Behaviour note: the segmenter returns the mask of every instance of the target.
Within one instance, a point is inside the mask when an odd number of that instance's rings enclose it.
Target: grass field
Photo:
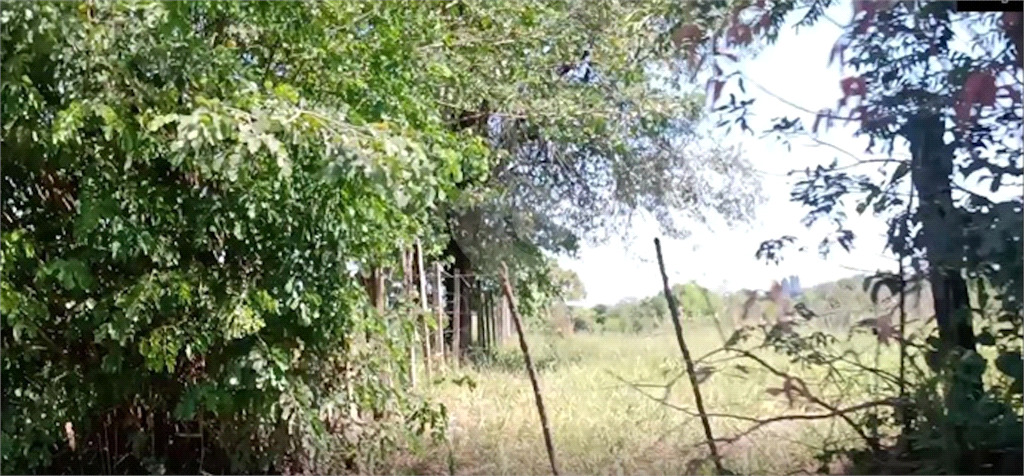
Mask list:
[[[709,463],[701,463],[708,453],[689,384],[673,333],[644,336],[616,334],[530,337],[531,351],[539,367],[541,386],[553,435],[560,469],[563,474],[706,474],[713,470]],[[498,364],[447,372],[447,379],[424,390],[447,406],[451,422],[449,447],[432,447],[402,463],[405,471],[421,474],[550,474],[530,383],[516,357],[518,348],[506,348],[499,355]],[[817,469],[813,454],[824,448],[857,443],[858,437],[838,418],[777,421],[733,442],[718,445],[727,469],[740,474],[787,474]],[[790,406],[785,396],[765,390],[781,387],[784,380],[748,360],[716,361],[714,356],[704,360],[697,368],[715,369],[700,386],[708,413],[719,415],[711,420],[715,439],[735,436],[757,422],[743,419],[826,412],[822,408],[799,401]],[[849,379],[848,374],[866,375],[862,372],[837,372],[829,375],[821,368],[800,368],[785,357],[766,351],[756,354],[781,371],[801,376],[813,394],[839,408],[871,400],[877,378]],[[848,360],[874,365],[896,369],[896,347],[881,347],[868,335],[835,344],[849,350]],[[687,341],[695,360],[721,346],[723,339],[713,327],[689,327],[686,332]],[[675,378],[677,382],[666,390],[666,384]],[[451,382],[464,376],[462,385]],[[849,371],[859,364],[847,363]]]

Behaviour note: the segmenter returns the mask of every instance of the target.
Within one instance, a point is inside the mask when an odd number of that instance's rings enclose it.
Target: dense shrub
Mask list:
[[[390,424],[395,430],[438,415],[408,400],[402,389],[401,351],[408,327],[370,311],[352,268],[388,264],[397,243],[410,243],[427,230],[429,211],[437,197],[451,192],[463,154],[444,147],[449,135],[414,133],[381,117],[379,104],[353,108],[322,92],[383,73],[368,67],[385,54],[401,57],[384,22],[359,45],[333,40],[327,25],[348,25],[358,5],[307,6],[297,3],[5,3],[2,15],[3,71],[2,398],[2,463],[6,473],[61,472],[221,471],[256,472],[324,468],[329,432],[351,437],[348,448]],[[380,80],[392,98],[414,95],[418,83]],[[419,119],[415,107],[388,105],[391,115],[406,122]],[[352,406],[378,423],[356,428]],[[392,184],[409,180],[423,184],[396,189]],[[412,71],[424,70],[411,59],[403,63]],[[373,434],[378,450],[388,438]]]

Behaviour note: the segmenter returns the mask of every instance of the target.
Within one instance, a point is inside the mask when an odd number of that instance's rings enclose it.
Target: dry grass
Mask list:
[[[700,464],[707,453],[699,420],[693,417],[693,395],[685,376],[666,391],[664,385],[682,372],[681,358],[672,334],[648,335],[577,335],[566,338],[531,336],[531,350],[540,365],[540,379],[562,474],[710,474],[710,464]],[[421,474],[490,474],[550,474],[530,385],[522,369],[487,368],[448,372],[449,380],[424,390],[447,405],[451,417],[450,448],[435,447],[410,456],[399,471]],[[767,426],[732,443],[720,445],[726,467],[740,474],[785,474],[817,468],[813,455],[823,448],[840,443],[846,445],[858,438],[843,421],[833,419],[782,421]],[[762,418],[790,414],[812,414],[824,411],[797,400],[791,408],[784,396],[771,396],[764,390],[782,385],[782,379],[747,361],[714,362],[712,357],[703,364],[716,370],[700,387],[709,412]],[[841,375],[827,376],[821,368],[799,368],[784,357],[765,352],[757,354],[782,371],[802,376],[813,393],[839,407],[869,401],[874,379],[844,380]],[[688,328],[687,340],[695,359],[721,346],[723,338],[711,327]],[[753,422],[722,416],[711,419],[716,437],[729,437],[745,431]],[[854,351],[850,356],[873,366],[877,346],[869,337],[840,344]],[[879,355],[883,367],[895,368],[896,350],[883,348]],[[476,388],[450,382],[452,377],[469,376]]]

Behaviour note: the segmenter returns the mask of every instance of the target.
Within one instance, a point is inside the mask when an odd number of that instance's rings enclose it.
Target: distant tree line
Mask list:
[[[845,330],[858,321],[889,310],[895,303],[884,289],[880,292],[878,305],[872,302],[869,290],[864,290],[865,275],[857,275],[822,283],[803,289],[797,276],[790,276],[776,283],[793,304],[800,303],[814,314],[821,324],[833,330]],[[588,307],[563,305],[552,313],[552,319],[566,325],[571,325],[573,332],[611,332],[638,333],[653,332],[671,325],[668,303],[663,293],[658,292],[642,298],[629,297],[611,305],[601,304]],[[743,320],[763,320],[776,318],[779,314],[778,303],[768,298],[771,287],[761,290],[713,291],[693,281],[672,286],[672,292],[678,304],[683,322],[710,322],[716,319],[723,324],[733,325]],[[913,318],[932,315],[930,289],[926,285],[908,299],[908,313]],[[747,310],[745,318],[743,310],[752,292],[759,296]]]

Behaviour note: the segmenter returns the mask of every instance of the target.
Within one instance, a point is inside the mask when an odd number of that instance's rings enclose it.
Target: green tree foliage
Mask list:
[[[538,315],[563,284],[549,272],[552,263],[543,251],[571,251],[578,239],[621,224],[635,211],[650,212],[676,234],[672,209],[699,219],[710,210],[736,220],[748,219],[760,196],[738,151],[705,144],[694,133],[702,96],[665,86],[682,78],[679,69],[654,82],[650,72],[678,54],[667,42],[679,2],[336,2],[6,2],[0,15],[2,47],[3,248],[0,275],[3,358],[2,464],[5,472],[83,471],[108,473],[154,471],[336,471],[335,454],[352,466],[395,441],[386,428],[420,430],[440,414],[414,401],[402,390],[402,350],[410,330],[407,321],[374,314],[353,270],[396,264],[397,248],[422,239],[429,255],[441,252],[450,234],[475,229],[469,250],[511,263],[523,314]],[[363,432],[342,442],[344,451],[323,451],[356,408]],[[171,434],[195,431],[204,438],[178,438],[172,447]],[[101,442],[116,427],[120,447]]]
[[[667,301],[663,293],[657,293],[640,299],[627,298],[612,306],[598,305],[592,308],[595,326],[608,331],[638,333],[657,330],[669,324],[671,316]],[[689,322],[696,322],[713,319],[723,310],[723,298],[692,281],[687,283],[673,285],[672,291],[678,305],[682,319]]]
[[[567,301],[578,301],[586,298],[586,289],[581,279],[575,271],[561,268],[555,265],[551,270],[552,278],[558,286],[561,293],[561,297]]]
[[[441,198],[453,194],[463,169],[484,157],[480,142],[449,132],[425,99],[443,76],[413,46],[435,40],[436,29],[418,7],[357,2],[308,5],[296,3],[11,3],[3,8],[3,256],[2,277],[3,351],[3,465],[5,472],[35,472],[69,460],[76,433],[79,451],[100,452],[92,442],[113,424],[126,435],[104,467],[82,466],[93,472],[142,472],[144,464],[166,464],[173,472],[198,471],[190,446],[178,451],[167,447],[176,425],[187,424],[219,442],[219,453],[232,460],[220,469],[254,473],[312,464],[326,427],[346,416],[349,404],[386,416],[388,400],[408,406],[399,385],[377,380],[376,370],[397,364],[403,330],[366,313],[363,293],[347,266],[387,262],[398,244],[430,231],[429,221]],[[391,343],[364,358],[360,371],[341,381],[361,330]]]
[[[679,14],[675,2],[555,2],[533,1],[504,5],[483,1],[456,2],[446,16],[452,35],[434,49],[454,69],[481,73],[453,75],[449,84],[442,88],[439,102],[447,106],[453,126],[485,137],[496,155],[488,176],[475,187],[467,187],[451,208],[453,234],[478,267],[486,269],[513,255],[523,262],[522,248],[561,252],[574,252],[580,239],[600,240],[611,231],[625,231],[634,212],[646,212],[656,217],[666,232],[681,236],[686,230],[678,224],[679,215],[699,220],[714,212],[734,221],[749,219],[762,194],[741,152],[701,139],[695,132],[704,97],[689,88],[676,89],[684,71],[666,67],[662,60],[679,55],[668,46],[665,19]]]
[[[721,307],[720,298],[709,290],[699,285],[693,281],[683,284],[677,284],[672,287],[672,292],[680,308],[680,312],[687,316],[698,317],[709,317],[715,314]],[[665,312],[667,314],[667,308]]]

